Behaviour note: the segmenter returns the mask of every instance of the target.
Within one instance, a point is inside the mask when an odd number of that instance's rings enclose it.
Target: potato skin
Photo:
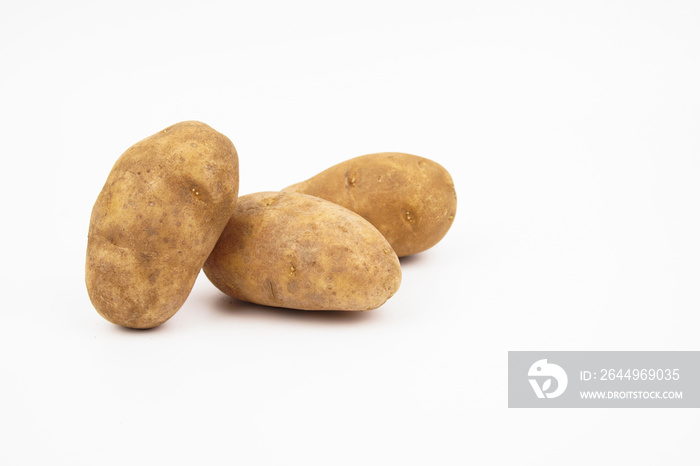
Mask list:
[[[86,285],[91,302],[100,315],[114,324],[134,328],[149,328],[157,326],[169,319],[180,308],[191,291],[200,270],[234,209],[238,191],[238,156],[230,140],[207,125],[196,121],[187,121],[173,125],[133,145],[115,163],[93,207],[89,229],[86,262]]]
[[[204,265],[203,270],[212,283],[223,292],[238,299],[264,305],[305,310],[370,310],[379,307],[398,290],[402,278],[399,260],[386,240],[373,226],[356,214],[342,207],[319,198],[297,193],[264,192],[243,196],[239,199],[233,214],[216,246]]]
[[[425,158],[405,153],[386,152],[360,156],[338,164],[305,181],[285,188],[282,192],[298,192],[322,198],[347,208],[359,214],[376,227],[386,238],[399,257],[415,254],[434,246],[442,239],[452,225],[456,211],[456,193],[451,176],[440,164]]]

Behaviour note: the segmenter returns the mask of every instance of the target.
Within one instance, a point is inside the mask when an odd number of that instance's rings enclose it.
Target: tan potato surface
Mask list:
[[[438,163],[422,157],[401,153],[377,153],[354,158],[338,164],[305,181],[285,188],[282,192],[298,192],[322,198],[347,208],[359,214],[376,227],[387,239],[399,257],[410,255],[426,250],[440,241],[452,225],[456,211],[456,192],[450,174]]]
[[[110,322],[127,327],[146,328],[158,326],[170,318],[182,305],[189,294],[200,270],[234,209],[238,190],[238,159],[236,151],[230,140],[207,125],[196,121],[189,121],[176,124],[133,145],[115,163],[93,208],[89,229],[86,264],[86,284],[91,301],[98,312]]]
[[[271,306],[308,310],[369,310],[379,307],[398,290],[402,278],[398,258],[384,237],[370,224],[358,215],[342,207],[319,198],[296,193],[265,192],[243,196],[239,199],[233,214],[222,235],[203,268],[207,276],[215,286],[228,295],[246,301]]]

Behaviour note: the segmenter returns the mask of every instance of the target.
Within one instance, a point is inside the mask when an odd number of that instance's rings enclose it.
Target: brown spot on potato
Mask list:
[[[273,284],[271,280],[269,279],[268,278],[267,282],[272,299],[276,301],[276,298]]]
[[[139,252],[139,257],[142,262],[149,262],[158,255],[156,254],[158,253],[148,252]]]

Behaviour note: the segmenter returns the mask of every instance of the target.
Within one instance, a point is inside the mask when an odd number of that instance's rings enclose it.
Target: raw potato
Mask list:
[[[134,328],[149,328],[157,326],[169,319],[180,308],[191,291],[201,267],[216,243],[234,208],[238,191],[238,159],[236,151],[230,140],[207,125],[195,120],[176,124],[133,145],[117,160],[93,208],[88,236],[86,268],[86,284],[91,301],[98,312],[111,323]]]
[[[383,236],[370,224],[358,215],[342,207],[318,198],[296,193],[263,192],[244,196],[239,199],[233,214],[222,235],[202,269],[215,286],[228,295],[246,301],[271,306],[308,310],[369,310],[379,307],[398,290],[401,279],[400,265],[397,256]]]
[[[399,257],[415,254],[433,246],[441,240],[452,225],[456,211],[456,194],[453,182],[448,172],[439,164],[423,157],[401,153],[377,153],[354,158],[336,165],[303,182],[285,188],[282,192],[298,192],[322,198],[345,207],[359,214],[375,226],[387,239]]]

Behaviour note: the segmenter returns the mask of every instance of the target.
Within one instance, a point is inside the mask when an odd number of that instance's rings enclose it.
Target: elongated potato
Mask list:
[[[149,328],[157,326],[169,319],[182,305],[189,294],[200,270],[234,209],[238,190],[238,158],[235,148],[229,139],[203,123],[189,121],[176,124],[133,145],[115,163],[94,206],[89,227],[86,266],[86,284],[91,301],[98,312],[111,323],[134,328]]]
[[[322,198],[347,208],[359,214],[375,226],[386,238],[399,257],[410,255],[423,251],[437,244],[444,236],[452,225],[456,211],[456,194],[453,182],[448,172],[438,163],[422,157],[401,153],[377,153],[354,158],[338,164],[305,181],[285,188],[282,192],[298,192]]]
[[[398,290],[402,278],[398,258],[384,237],[370,224],[358,215],[342,207],[318,198],[296,193],[265,192],[243,196],[239,199],[233,214],[222,235],[203,268],[206,275],[217,288],[235,298],[263,305],[308,310],[369,310],[379,307]]]

